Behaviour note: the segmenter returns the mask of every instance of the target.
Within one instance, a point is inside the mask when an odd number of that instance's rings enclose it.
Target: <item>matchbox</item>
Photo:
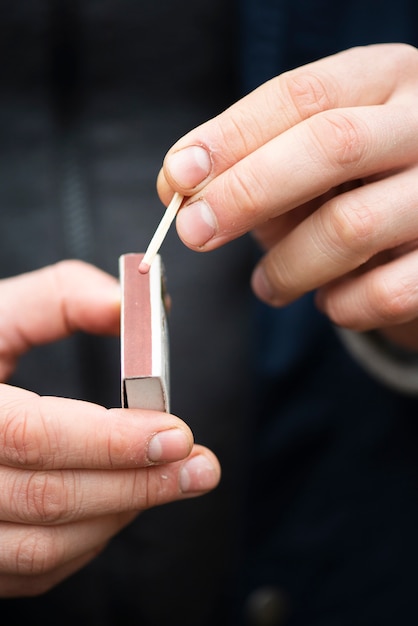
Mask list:
[[[122,406],[126,408],[139,408],[169,412],[169,352],[167,322],[164,298],[164,278],[161,258],[158,254],[151,264],[150,271],[145,274],[139,273],[138,268],[144,255],[140,253],[129,253],[121,256],[119,260],[119,270],[122,294],[121,309],[121,388]]]

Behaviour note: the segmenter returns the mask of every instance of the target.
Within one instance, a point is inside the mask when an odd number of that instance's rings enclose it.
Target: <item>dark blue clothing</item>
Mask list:
[[[373,43],[398,42],[417,44],[418,18],[418,4],[413,0],[401,0],[395,3],[390,0],[353,0],[346,2],[334,2],[330,0],[240,0],[241,43],[241,82],[245,91],[250,90],[281,72],[351,47]]]
[[[247,551],[242,565],[243,577],[239,623],[251,613],[248,623],[299,626],[412,626],[418,623],[418,608],[416,600],[418,549],[418,400],[390,390],[369,376],[346,352],[328,320],[316,310],[310,295],[280,311],[256,304],[258,339],[255,347],[258,377],[257,401],[252,434],[252,477],[247,494]],[[372,0],[347,2],[296,0],[243,0],[242,77],[244,91],[249,91],[278,73],[355,45],[399,41],[418,44],[418,4],[415,0],[395,2]],[[255,602],[259,590],[266,590],[267,608]]]
[[[348,624],[363,625],[416,624],[418,615],[415,597],[418,546],[416,532],[418,517],[417,489],[418,483],[417,452],[418,435],[417,400],[394,393],[370,378],[344,350],[329,323],[313,306],[310,295],[280,312],[259,306],[259,385],[252,441],[252,479],[248,487],[246,517],[249,521],[241,601],[244,607],[257,589],[269,587],[285,595],[288,618],[275,624],[338,626]]]

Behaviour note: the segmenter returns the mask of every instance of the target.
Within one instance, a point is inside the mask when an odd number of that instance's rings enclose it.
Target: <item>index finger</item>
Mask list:
[[[146,466],[156,462],[167,462],[181,460],[190,453],[193,443],[193,436],[188,426],[175,416],[159,412],[129,409],[109,409],[84,401],[53,397],[41,397],[34,393],[0,383],[0,464],[8,466],[42,470],[79,468],[100,469],[135,468]]]
[[[266,184],[275,184],[274,177],[286,158],[292,173],[298,166],[298,142],[303,141],[305,131],[296,132],[297,125],[336,109],[349,110],[354,107],[386,104],[402,84],[408,84],[415,79],[418,62],[416,50],[406,45],[386,44],[349,50],[286,73],[269,81],[218,116],[189,133],[173,146],[167,155],[157,183],[162,200],[167,200],[173,189],[191,197],[179,212],[178,231],[185,243],[197,249],[210,249],[240,234],[268,216],[257,211],[260,203],[268,204]],[[185,224],[187,207],[202,199],[201,221],[206,226],[197,238],[189,237],[190,225]],[[257,163],[263,165],[263,156],[273,166],[265,172],[256,169]],[[275,144],[287,131],[296,133],[281,143]],[[221,238],[206,245],[205,235],[213,238],[213,232]],[[286,151],[290,142],[294,144],[294,154],[288,155]],[[336,125],[341,121],[330,118],[329,125]],[[348,125],[357,123],[351,120],[348,113]],[[305,154],[312,161],[315,154]],[[313,121],[306,129],[314,129]],[[311,193],[322,192],[320,187]],[[322,137],[317,137],[317,143],[321,143]],[[336,141],[329,149],[334,150]]]
[[[10,374],[18,357],[32,347],[63,338],[77,331],[116,335],[119,331],[120,307],[119,283],[114,277],[91,265],[81,261],[71,260],[57,263],[34,271],[0,280],[0,380],[5,380]]]
[[[166,204],[175,190],[185,195],[193,194],[218,175],[270,140],[303,120],[323,111],[341,107],[362,106],[386,103],[401,78],[405,80],[408,67],[411,80],[416,80],[416,65],[412,68],[404,62],[405,54],[410,55],[413,48],[404,44],[377,44],[347,50],[284,73],[268,81],[244,97],[217,116],[192,130],[175,143],[166,155],[158,182],[159,192]]]

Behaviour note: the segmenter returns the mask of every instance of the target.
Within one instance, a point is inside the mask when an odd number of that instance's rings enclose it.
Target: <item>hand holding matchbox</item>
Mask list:
[[[169,370],[167,325],[164,298],[163,269],[160,256],[156,255],[147,273],[139,274],[138,267],[143,258],[143,254],[130,253],[122,255],[119,260],[120,277],[122,292],[121,323],[121,384],[122,406],[126,408],[139,408],[169,412]]]

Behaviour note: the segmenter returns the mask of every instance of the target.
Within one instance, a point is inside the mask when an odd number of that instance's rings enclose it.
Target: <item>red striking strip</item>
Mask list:
[[[149,273],[141,275],[138,271],[138,266],[144,254],[125,254],[123,258],[125,280],[123,298],[124,304],[123,315],[124,335],[123,341],[124,361],[124,378],[133,378],[152,375],[152,344],[151,321],[150,286]]]

